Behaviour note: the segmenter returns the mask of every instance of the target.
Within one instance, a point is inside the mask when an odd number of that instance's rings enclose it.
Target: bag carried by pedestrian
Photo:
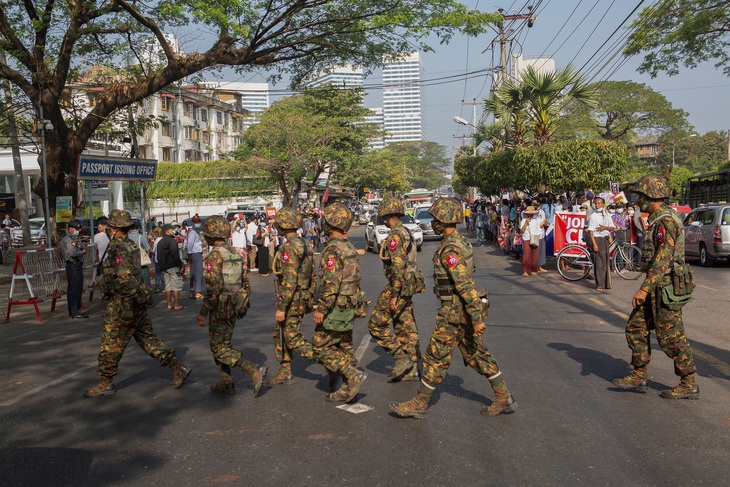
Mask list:
[[[529,243],[530,247],[534,248],[538,248],[539,246],[539,239],[540,241],[539,235],[531,235],[529,239]]]
[[[140,253],[140,262],[142,267],[148,266],[151,265],[151,261],[150,257],[148,253],[145,249],[142,248],[141,243],[142,236],[140,235],[138,239],[137,245],[139,249]]]

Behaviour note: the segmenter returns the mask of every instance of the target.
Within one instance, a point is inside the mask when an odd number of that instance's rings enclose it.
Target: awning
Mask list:
[[[106,89],[103,87],[91,87],[93,88],[89,88],[88,91],[93,92],[102,92]]]
[[[174,99],[177,97],[174,95],[166,93],[162,93],[161,96],[161,97]]]
[[[183,102],[188,103],[196,103],[196,100],[191,99],[187,98],[183,98]]]

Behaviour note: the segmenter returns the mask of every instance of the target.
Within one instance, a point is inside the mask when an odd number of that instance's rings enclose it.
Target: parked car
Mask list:
[[[414,208],[415,221],[420,227],[423,233],[423,239],[433,239],[437,240],[442,238],[442,236],[435,233],[432,227],[433,216],[429,213],[430,205],[428,206],[422,206]]]
[[[377,210],[373,209],[367,209],[369,210],[362,211],[358,219],[358,223],[361,224],[368,224],[371,220],[372,222],[373,217],[377,215]]]
[[[366,249],[378,253],[383,241],[390,231],[383,221],[382,217],[378,216],[367,224],[366,231]],[[423,240],[423,232],[417,223],[408,215],[403,215],[400,220],[404,225],[411,232],[418,251],[421,251]]]
[[[45,226],[45,219],[41,217],[39,218],[33,218],[29,219],[29,224],[31,235],[31,245],[39,245],[43,242],[45,242],[46,233]],[[14,245],[19,246],[23,245],[23,236],[21,227],[19,226],[11,228],[11,238]]]
[[[730,205],[703,205],[691,211],[684,221],[685,255],[698,257],[702,266],[711,266],[715,259],[730,258]]]

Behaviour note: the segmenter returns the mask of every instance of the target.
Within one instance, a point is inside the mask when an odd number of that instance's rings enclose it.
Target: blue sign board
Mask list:
[[[78,163],[77,179],[82,180],[117,180],[140,181],[154,181],[156,177],[157,160],[120,158],[86,155],[80,155]]]

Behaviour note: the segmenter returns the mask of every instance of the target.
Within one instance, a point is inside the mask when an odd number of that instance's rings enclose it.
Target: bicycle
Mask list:
[[[629,241],[620,242],[615,238],[609,246],[609,261],[611,265],[611,270],[623,278],[629,280],[636,280],[645,273],[640,269],[641,249]],[[557,267],[561,276],[570,281],[576,281],[586,278],[593,266],[589,251],[581,245],[574,244],[564,247],[557,255]]]

